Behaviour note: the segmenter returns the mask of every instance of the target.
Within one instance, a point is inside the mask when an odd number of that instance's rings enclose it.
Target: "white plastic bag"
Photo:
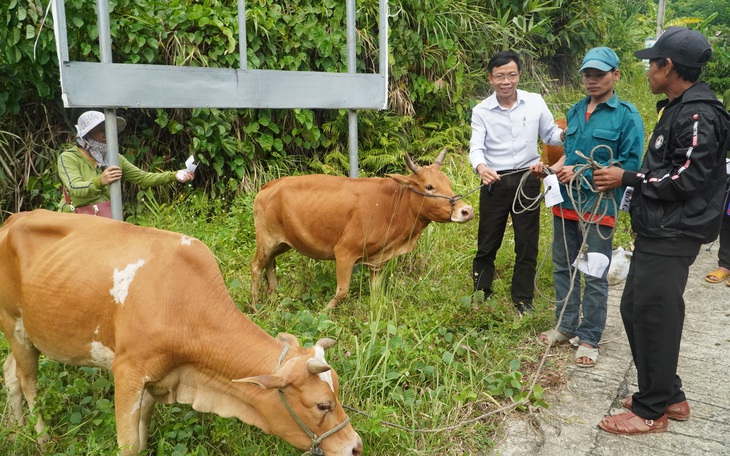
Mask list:
[[[624,281],[627,277],[632,256],[632,252],[623,250],[623,248],[619,247],[612,252],[612,260],[609,268],[608,279],[609,285],[616,285]]]

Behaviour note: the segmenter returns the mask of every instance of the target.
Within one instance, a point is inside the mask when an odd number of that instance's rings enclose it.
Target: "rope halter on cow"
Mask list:
[[[454,195],[453,197],[443,196],[445,195],[431,194],[425,193],[410,187],[406,187],[412,192],[425,197],[437,198],[441,198],[449,200],[451,206],[450,217],[451,218],[453,217],[453,213],[455,208],[455,203],[463,198],[469,194],[477,190],[478,188],[467,193],[463,195]]]
[[[324,451],[319,446],[323,440],[337,432],[348,424],[350,420],[349,416],[342,422],[328,431],[319,436],[318,436],[308,428],[304,422],[298,417],[287,401],[282,390],[278,389],[278,393],[284,406],[295,421],[306,434],[311,438],[312,442],[309,451],[305,452],[303,456],[307,455],[316,456],[324,456]],[[290,347],[289,345],[285,345],[274,373],[276,374],[280,368]]]
[[[455,195],[451,197],[443,195],[424,193],[409,186],[408,189],[417,194],[426,197],[447,199],[450,203],[451,207],[450,218],[453,217],[456,203],[480,188],[478,187],[462,195]],[[406,153],[405,157],[407,166],[414,174],[418,174],[419,168],[412,160],[410,156]],[[434,161],[435,165],[441,166],[446,154],[446,148],[444,148]]]

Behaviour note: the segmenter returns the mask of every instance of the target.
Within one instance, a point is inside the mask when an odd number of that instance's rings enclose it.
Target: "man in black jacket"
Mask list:
[[[669,27],[651,48],[635,52],[636,57],[649,60],[648,79],[652,94],[664,93],[668,98],[657,103],[659,119],[651,136],[641,169],[637,172],[624,171],[613,166],[594,172],[594,180],[600,192],[622,185],[634,187],[630,205],[632,226],[637,235],[633,257],[621,302],[621,314],[637,371],[639,392],[620,401],[630,412],[604,417],[598,426],[609,433],[635,435],[667,431],[668,419],[687,420],[690,411],[677,371],[678,360],[685,310],[683,295],[690,265],[694,262],[702,244],[715,240],[719,231],[726,182],[725,155],[730,146],[730,117],[708,86],[699,81],[701,70],[712,54],[710,45],[701,33],[682,27]]]

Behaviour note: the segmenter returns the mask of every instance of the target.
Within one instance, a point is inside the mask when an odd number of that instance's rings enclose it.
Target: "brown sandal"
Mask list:
[[[682,402],[669,405],[666,409],[666,416],[670,419],[678,421],[685,421],[689,418],[690,414],[690,408],[688,403],[686,400]],[[633,398],[631,395],[620,400],[621,405],[628,410],[632,410]]]
[[[616,415],[605,416],[597,426],[607,432],[620,435],[640,435],[665,432],[668,427],[668,420],[666,414],[656,420],[650,420],[642,418],[632,412],[627,412]],[[640,429],[633,424],[644,423],[642,424],[648,428]]]

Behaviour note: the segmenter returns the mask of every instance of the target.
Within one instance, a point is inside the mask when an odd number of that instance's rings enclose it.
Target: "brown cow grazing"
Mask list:
[[[228,293],[214,256],[202,242],[182,234],[137,226],[103,218],[36,210],[11,216],[0,230],[0,326],[10,344],[11,353],[3,365],[9,404],[15,419],[20,421],[23,395],[33,413],[37,391],[37,373],[39,353],[68,364],[110,368],[114,373],[117,438],[122,455],[137,455],[146,448],[150,415],[155,402],[191,404],[196,410],[239,419],[280,437],[299,448],[314,449],[313,454],[360,456],[363,443],[351,425],[338,399],[338,376],[324,360],[324,351],[335,342],[324,338],[311,348],[301,348],[293,335],[280,334],[278,340],[268,335],[238,309]],[[37,430],[44,437],[44,425],[39,416]]]
[[[556,146],[543,143],[542,146],[542,162],[550,166],[556,163],[564,153],[564,146]],[[567,131],[567,119],[557,119],[554,123],[564,131]]]
[[[349,290],[353,266],[357,263],[366,264],[371,270],[371,284],[382,265],[391,258],[411,251],[422,232],[430,222],[467,222],[474,217],[473,208],[454,195],[449,178],[440,169],[446,153],[445,148],[431,166],[417,167],[406,155],[406,164],[413,174],[408,176],[391,174],[384,178],[349,178],[340,176],[312,175],[279,178],[264,185],[255,199],[253,212],[256,234],[256,249],[252,263],[252,293],[254,309],[258,299],[258,290],[262,271],[264,271],[270,293],[274,292],[277,285],[275,273],[275,257],[292,248],[313,259],[336,260],[337,278],[337,290],[326,308],[334,308],[345,296]]]

